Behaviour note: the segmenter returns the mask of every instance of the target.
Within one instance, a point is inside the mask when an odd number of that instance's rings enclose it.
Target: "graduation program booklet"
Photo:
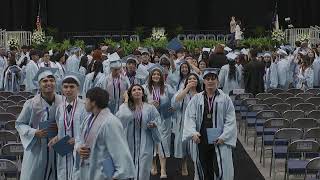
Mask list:
[[[48,134],[48,138],[52,138],[56,136],[57,134],[58,133],[54,131],[50,131],[49,129],[50,125],[54,123],[55,122],[47,121],[42,121],[44,122],[40,122],[39,125],[39,129],[47,129]]]
[[[103,172],[107,177],[112,178],[114,174],[115,170],[112,158],[110,156],[104,160],[103,163]]]
[[[55,144],[52,146],[53,148],[59,155],[64,156],[72,152],[73,152],[74,147],[75,146],[70,144],[67,142],[71,139],[70,136],[66,135],[68,136],[66,136],[61,139]]]
[[[206,131],[207,129],[207,134],[208,144],[214,144],[220,136],[221,135],[223,130],[220,128],[207,128]]]

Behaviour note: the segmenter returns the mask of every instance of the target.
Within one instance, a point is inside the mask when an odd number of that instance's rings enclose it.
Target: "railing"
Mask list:
[[[8,41],[13,38],[18,40],[18,42],[20,46],[25,45],[31,45],[32,32],[28,31],[8,31],[0,29],[0,46],[4,47],[9,48],[9,46]]]
[[[315,44],[320,43],[320,27],[316,26],[312,26],[309,28],[302,28],[286,29],[285,32],[286,41],[290,43],[290,45],[295,46],[295,42],[302,36],[308,37],[310,45],[311,44]]]

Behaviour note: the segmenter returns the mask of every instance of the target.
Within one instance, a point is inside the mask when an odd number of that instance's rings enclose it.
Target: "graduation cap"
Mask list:
[[[203,79],[205,79],[207,75],[211,75],[210,74],[218,76],[219,72],[220,69],[218,68],[205,68],[204,70]]]
[[[288,55],[286,51],[282,49],[278,49],[276,53],[279,55],[287,56]]]
[[[206,47],[202,48],[202,52],[206,52],[205,51],[210,53],[211,49],[209,48],[204,48]]]
[[[153,65],[148,69],[148,70],[150,74],[153,70],[157,69],[161,71],[162,74],[164,72],[164,68],[159,64],[155,64]]]
[[[148,53],[146,54],[150,55],[150,53],[148,49],[147,48],[143,48],[139,50],[141,54]]]
[[[239,55],[235,54],[237,53],[231,52],[226,55],[226,56],[229,61],[234,61],[237,57]]]
[[[55,74],[58,69],[59,68],[57,68],[41,67],[38,71],[33,80],[39,82],[44,78],[51,75],[52,77]]]
[[[249,53],[249,49],[247,49],[243,48],[243,50],[242,48],[240,52],[245,55],[248,55]]]
[[[132,63],[138,64],[138,59],[133,55],[129,55],[122,58],[122,63],[127,63],[125,64]]]
[[[271,53],[269,52],[265,52],[263,56],[266,57],[271,57]]]
[[[259,53],[258,52],[257,57],[263,57],[264,54],[263,53]]]
[[[64,78],[63,77],[63,81],[68,78],[72,78],[73,79],[78,83],[79,87],[79,92],[82,92],[82,90],[85,78],[85,75],[82,74],[69,71],[67,71]]]
[[[228,52],[231,52],[232,50],[232,49],[226,46],[225,48],[224,46],[224,50]]]
[[[181,49],[183,49],[183,45],[182,44],[179,40],[178,38],[175,38],[171,40],[167,45],[167,49],[175,51],[175,52]]]
[[[110,63],[110,68],[120,69],[122,67],[121,60],[120,56],[116,53],[116,52],[108,56],[108,59]]]

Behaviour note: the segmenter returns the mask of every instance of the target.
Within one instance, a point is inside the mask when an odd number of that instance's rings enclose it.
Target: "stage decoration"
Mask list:
[[[39,30],[35,30],[32,35],[32,44],[39,45],[43,44],[45,42],[45,38],[46,38],[44,33],[41,29]]]
[[[9,47],[12,48],[17,48],[18,50],[19,46],[19,42],[18,39],[14,38],[10,38],[8,42]]]
[[[166,37],[165,31],[165,28],[161,27],[154,27],[152,30],[151,39],[154,40],[164,40],[168,39]]]
[[[283,42],[285,39],[285,34],[283,30],[281,29],[274,29],[272,32],[272,40],[274,40],[278,42]]]

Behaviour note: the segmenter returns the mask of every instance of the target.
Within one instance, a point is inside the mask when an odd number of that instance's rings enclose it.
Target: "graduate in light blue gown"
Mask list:
[[[6,52],[5,48],[1,47],[0,48],[0,89],[3,89],[3,83],[4,75],[4,71],[7,67],[7,58],[5,56]]]
[[[31,59],[26,66],[26,70],[25,68],[26,74],[25,83],[26,91],[31,93],[36,94],[38,90],[37,82],[33,80],[35,76],[39,69],[38,62],[40,57],[39,56],[39,52],[36,50],[31,50],[30,55]]]
[[[109,104],[108,106],[111,112],[111,113],[115,114],[118,110],[120,105],[124,102],[124,94],[129,88],[130,84],[129,79],[125,76],[121,75],[121,70],[122,66],[121,62],[117,53],[113,53],[113,54],[109,56],[111,73],[107,75],[108,74],[104,74],[104,77],[101,78],[100,81],[97,86],[102,88],[106,90],[109,94],[110,98],[109,99]]]
[[[297,79],[297,83],[296,88],[300,89],[305,90],[312,88],[313,88],[314,77],[314,73],[311,65],[311,61],[310,57],[306,56],[303,56],[302,58],[302,62],[298,71]]]
[[[16,65],[15,59],[11,57],[9,60],[9,65],[5,71],[4,73],[3,86],[5,91],[15,92],[19,92],[20,90],[20,83],[21,85],[24,78],[24,75],[20,67]]]
[[[170,157],[170,147],[171,141],[172,125],[172,121],[173,109],[171,106],[171,99],[174,94],[174,90],[169,85],[165,84],[164,79],[163,73],[164,69],[158,64],[156,64],[149,69],[149,75],[148,80],[144,87],[148,98],[148,102],[154,105],[157,109],[160,114],[161,118],[161,123],[159,126],[161,137],[161,143],[155,145],[155,153],[159,154],[160,163],[161,167],[161,176],[159,177],[165,178],[167,177],[166,170],[166,158]],[[156,161],[154,157],[152,172],[151,170],[152,175],[157,174]]]
[[[174,71],[174,73],[168,76],[167,83],[170,85],[177,91],[181,89],[183,89],[186,78],[187,77],[190,72],[191,74],[191,68],[187,61],[181,61],[181,64],[176,65],[176,67],[179,67],[179,70]]]
[[[69,57],[66,61],[66,70],[70,72],[74,72],[77,73],[79,69],[80,59],[80,53],[81,49],[77,47],[74,47],[69,50],[71,54],[71,56],[69,56]]]
[[[148,71],[141,67],[137,68],[138,66],[138,61],[135,57],[131,56],[125,58],[126,63],[125,72],[125,76],[127,76],[130,82],[130,85],[137,84],[143,85],[145,82],[148,76]]]
[[[186,108],[190,101],[193,96],[198,93],[201,92],[201,84],[198,75],[194,73],[190,73],[187,78],[186,82],[185,83],[184,89],[179,90],[173,97],[172,100],[172,107],[176,110],[175,113],[176,117],[175,122],[173,127],[173,131],[175,135],[174,144],[174,157],[177,158],[183,158],[182,167],[182,176],[187,176],[188,174],[187,163],[187,156],[190,155],[190,145],[191,141],[188,141],[182,142],[182,138],[184,126],[184,121]]]
[[[150,173],[152,164],[154,143],[155,144],[159,143],[161,139],[159,131],[157,126],[161,123],[160,115],[157,110],[153,105],[147,103],[147,98],[141,85],[135,84],[130,87],[128,91],[128,102],[124,103],[120,106],[119,110],[116,115],[122,122],[129,147],[135,166],[136,173],[135,174],[135,180],[150,180]]]
[[[229,63],[226,65],[222,66],[218,76],[219,78],[220,86],[225,94],[229,95],[230,91],[231,91],[234,89],[240,89],[241,83],[241,77],[242,72],[235,66],[235,60],[237,56],[236,54],[232,52],[233,53],[228,53],[227,56]]]
[[[86,97],[86,105],[85,105],[87,112],[93,113],[83,122],[81,129],[81,137],[76,139],[76,144],[75,149],[77,154],[76,163],[74,174],[74,180],[104,180],[123,179],[127,179],[135,177],[135,169],[123,128],[120,120],[112,114],[108,108],[108,93],[104,90],[98,87],[94,87],[87,92]]]
[[[83,87],[81,92],[81,96],[84,98],[87,91],[92,88],[97,86],[100,81],[100,79],[104,77],[104,75],[102,69],[102,63],[99,61],[95,61],[93,65],[93,72],[90,73],[85,76],[85,79]]]
[[[318,56],[317,56],[314,61],[312,65],[314,74],[314,80],[313,84],[315,88],[319,88],[320,86],[320,77],[319,79],[320,75],[320,57]]]
[[[56,167],[56,160],[54,151],[48,147],[49,138],[48,133],[53,134],[56,130],[56,125],[55,116],[57,107],[62,103],[62,96],[55,94],[55,83],[54,74],[57,69],[45,68],[41,68],[35,76],[35,80],[39,82],[40,93],[33,98],[26,101],[20,114],[16,122],[16,128],[20,136],[20,138],[24,148],[24,152],[21,173],[20,180],[57,180]],[[48,123],[49,124],[47,129],[39,129],[39,125]]]
[[[278,88],[284,89],[284,90],[288,89],[289,85],[290,75],[290,62],[287,58],[288,55],[284,50],[280,49],[277,52],[277,53],[279,60],[277,63],[277,67],[278,81]]]
[[[195,95],[188,104],[185,116],[183,136],[183,141],[187,141],[192,140],[193,142],[191,148],[192,158],[194,163],[195,175],[194,180],[212,180],[216,179],[227,180],[232,180],[234,177],[234,172],[232,156],[232,150],[236,145],[237,138],[236,119],[234,106],[230,97],[218,89],[218,78],[217,71],[209,67],[204,73],[204,91]],[[211,141],[215,142],[208,142],[207,128],[213,128],[217,133],[217,139]]]
[[[84,77],[80,74],[71,73],[67,73],[62,82],[62,90],[64,97],[65,95],[64,101],[57,109],[56,115],[55,119],[58,126],[58,135],[49,142],[50,147],[66,136],[70,137],[69,143],[73,145],[75,144],[75,138],[80,136],[80,126],[88,114],[85,109],[85,103],[83,99],[78,98],[78,93],[81,88],[83,81]],[[74,166],[75,158],[73,152],[72,152],[64,156],[57,154],[57,174],[58,180],[71,180],[73,175]]]
[[[273,61],[270,53],[265,53],[264,55],[265,69],[264,82],[265,86],[265,90],[266,92],[271,89],[277,88],[278,86],[278,82],[277,65]]]

